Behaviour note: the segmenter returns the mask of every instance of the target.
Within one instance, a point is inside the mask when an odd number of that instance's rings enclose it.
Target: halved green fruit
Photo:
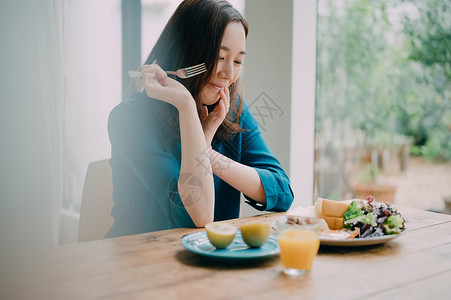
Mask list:
[[[242,237],[245,243],[250,247],[254,248],[258,248],[262,246],[268,242],[270,231],[270,225],[263,223],[251,223],[249,224],[245,224],[240,227]]]
[[[234,225],[228,223],[218,222],[213,222],[205,225],[206,230],[208,238],[213,246],[214,246],[218,249],[223,249],[227,247],[233,240],[235,236],[237,229]]]

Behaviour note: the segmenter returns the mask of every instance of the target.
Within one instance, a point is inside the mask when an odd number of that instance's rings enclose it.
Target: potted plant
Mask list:
[[[365,199],[369,196],[375,197],[378,202],[383,202],[394,203],[396,188],[395,186],[385,184],[381,184],[377,182],[377,176],[379,175],[380,171],[379,167],[372,163],[367,163],[363,170],[360,174],[358,182],[350,185],[353,191],[354,198]]]

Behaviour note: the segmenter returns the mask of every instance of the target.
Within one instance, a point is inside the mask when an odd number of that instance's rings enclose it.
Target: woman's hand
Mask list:
[[[141,69],[142,76],[140,86],[145,89],[148,96],[174,105],[179,111],[189,104],[195,106],[195,103],[190,93],[183,84],[167,76],[166,72],[157,64],[143,65]]]
[[[230,97],[228,87],[224,87],[219,93],[220,98],[218,103],[214,109],[209,114],[207,107],[204,106],[201,112],[201,121],[206,141],[207,145],[210,145],[215,134],[217,130],[224,120],[229,110],[230,104]]]

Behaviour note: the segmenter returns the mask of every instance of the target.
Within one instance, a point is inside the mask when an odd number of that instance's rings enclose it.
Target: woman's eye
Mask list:
[[[234,64],[238,65],[242,65],[245,63],[242,61],[234,61]],[[223,57],[219,57],[218,59],[219,61],[223,61],[226,59]]]

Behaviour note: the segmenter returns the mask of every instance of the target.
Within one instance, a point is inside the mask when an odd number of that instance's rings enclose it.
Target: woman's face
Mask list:
[[[246,54],[245,47],[246,40],[244,28],[240,22],[230,22],[225,29],[221,43],[218,62],[217,63],[211,79],[199,94],[199,101],[205,105],[212,105],[218,101],[220,92],[223,88],[227,88],[239,78],[244,60],[245,52]]]

